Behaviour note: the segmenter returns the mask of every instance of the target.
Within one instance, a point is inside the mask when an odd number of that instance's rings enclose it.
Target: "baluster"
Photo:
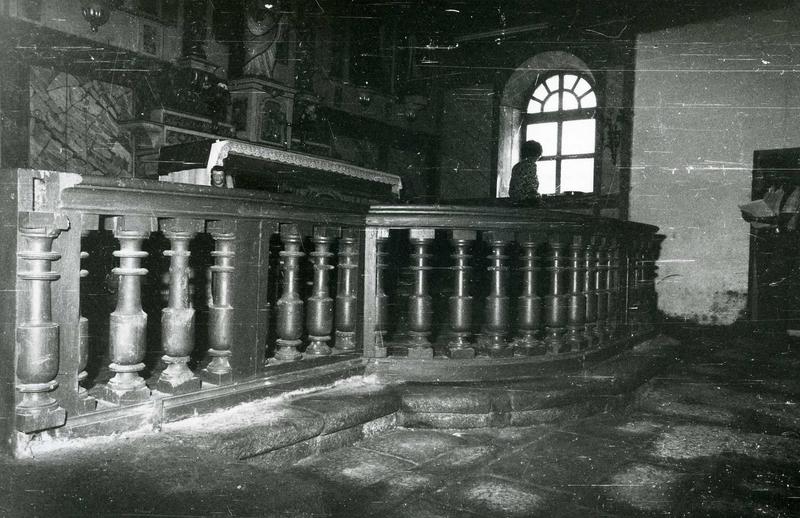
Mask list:
[[[545,298],[546,328],[546,337],[545,342],[550,353],[561,353],[564,348],[563,334],[567,320],[567,307],[563,281],[564,261],[565,259],[563,255],[564,246],[559,235],[549,236],[551,266],[547,269],[550,271],[550,292]]]
[[[79,308],[78,345],[78,359],[79,359],[77,380],[78,382],[78,402],[80,409],[84,412],[95,410],[97,406],[97,400],[93,397],[89,395],[88,390],[83,384],[88,378],[88,373],[86,370],[88,364],[89,350],[89,320],[82,315],[82,311]],[[95,215],[93,216],[88,216],[84,214],[82,219],[81,232],[81,237],[85,238],[91,230],[98,230],[99,226],[99,217]],[[79,278],[86,278],[89,274],[88,270],[82,268],[79,273]],[[80,251],[80,260],[88,258],[90,254],[85,251]]]
[[[19,234],[21,238],[17,254],[18,260],[17,277],[25,283],[25,291],[18,304],[18,324],[16,328],[16,390],[21,394],[15,409],[17,431],[25,433],[33,432],[64,425],[67,413],[50,393],[58,387],[57,377],[59,368],[59,325],[52,321],[51,304],[51,283],[59,278],[58,274],[50,270],[52,262],[60,259],[60,254],[52,251],[53,240],[70,225],[64,216],[49,213],[19,212]]]
[[[113,378],[102,387],[98,395],[103,399],[116,404],[136,403],[149,399],[150,392],[139,372],[145,368],[146,336],[147,316],[141,306],[141,277],[147,274],[147,270],[141,267],[141,260],[149,254],[142,250],[142,244],[156,228],[156,218],[133,216],[118,216],[106,220],[106,229],[112,230],[120,245],[120,249],[112,253],[119,258],[119,267],[112,269],[113,273],[119,276],[117,305],[110,317],[110,349],[112,362],[109,366],[110,370],[115,373]]]
[[[605,240],[601,240],[595,252],[595,258],[597,265],[594,283],[597,296],[597,320],[598,324],[595,330],[595,336],[599,345],[603,345],[609,337],[606,328],[608,320],[613,318],[610,307],[610,299],[608,289],[608,281],[610,274],[607,263],[609,257],[608,252],[608,245]]]
[[[309,342],[305,352],[306,356],[327,356],[331,354],[331,349],[327,344],[331,339],[331,334],[333,326],[333,299],[329,294],[329,271],[335,267],[327,263],[334,254],[330,252],[331,244],[340,235],[340,229],[336,227],[315,227],[312,239],[315,249],[310,254],[314,272],[312,294],[307,301],[307,317],[306,324]]]
[[[583,251],[583,238],[579,235],[575,235],[570,245],[570,258],[567,269],[570,289],[567,299],[568,303],[567,314],[567,324],[565,340],[569,349],[573,351],[579,351],[585,347],[586,341],[584,337],[586,309],[584,286],[584,271],[582,267]]]
[[[433,357],[433,348],[429,339],[432,326],[432,298],[429,293],[430,255],[429,250],[435,235],[435,229],[410,229],[410,240],[413,251],[411,255],[412,263],[410,269],[414,275],[414,291],[409,297],[409,330],[408,359],[428,359]]]
[[[298,348],[302,343],[301,337],[303,332],[303,302],[299,292],[299,260],[306,255],[300,251],[302,240],[298,226],[294,224],[281,224],[280,229],[280,235],[285,249],[279,253],[283,271],[282,296],[277,302],[278,319],[277,328],[278,339],[276,341],[278,348],[275,354],[275,359],[281,361],[295,361],[303,358]]]
[[[235,231],[235,223],[227,220],[206,222],[206,230],[214,241],[214,249],[211,253],[215,263],[207,269],[208,326],[209,349],[207,354],[210,360],[205,368],[200,371],[201,380],[217,385],[229,384],[233,382],[233,374],[230,362],[233,343],[233,319],[234,313],[232,287],[232,277],[235,271],[234,261],[236,253],[234,249]]]
[[[344,229],[339,242],[337,292],[335,314],[336,335],[334,348],[336,352],[348,352],[356,349],[355,337],[357,304],[357,285],[356,278],[358,271],[357,235],[355,229]]]
[[[583,262],[583,266],[585,270],[584,281],[585,303],[585,334],[587,348],[594,348],[599,345],[602,334],[598,332],[598,310],[599,302],[605,295],[598,286],[600,271],[600,267],[596,255],[596,251],[599,251],[603,245],[601,240],[597,236],[593,236],[587,243],[584,249]]]
[[[505,340],[510,330],[510,299],[507,294],[508,260],[505,250],[508,244],[513,238],[513,233],[502,231],[490,231],[484,233],[484,239],[490,244],[491,252],[488,258],[491,264],[486,268],[491,278],[490,285],[490,292],[486,299],[486,318],[484,330],[488,338],[488,352],[491,357],[506,357],[513,356],[514,350]]]
[[[378,348],[385,348],[385,339],[388,329],[388,297],[385,291],[385,277],[388,266],[387,258],[388,254],[386,250],[389,234],[387,229],[377,229],[376,248],[375,299],[376,310],[375,313],[375,341]]]
[[[451,268],[454,272],[454,293],[449,299],[450,326],[453,337],[448,344],[449,357],[456,359],[473,359],[476,353],[469,340],[472,330],[472,304],[473,298],[469,293],[470,267],[469,262],[470,256],[468,252],[477,235],[476,231],[462,230],[450,230],[448,236],[456,252],[451,256],[455,263]]]
[[[515,352],[526,356],[544,354],[545,350],[543,342],[536,337],[541,325],[542,300],[537,291],[537,262],[539,258],[536,254],[537,247],[541,242],[542,238],[529,234],[524,234],[516,236],[522,250],[522,265],[520,269],[523,274],[523,282],[522,293],[518,299],[518,328],[519,336],[514,340]]]
[[[642,330],[642,323],[644,306],[643,293],[643,279],[644,267],[642,255],[642,243],[639,239],[635,240],[631,251],[633,263],[633,300],[631,304],[632,312],[632,324],[631,331],[633,336],[638,336]]]
[[[631,243],[627,243],[628,246],[623,246],[621,259],[624,276],[624,287],[623,285],[625,306],[624,322],[626,327],[625,334],[629,337],[634,335],[636,298],[635,287],[635,259],[631,251]]]
[[[605,335],[611,338],[617,338],[619,333],[620,311],[622,296],[621,292],[620,273],[620,248],[615,238],[608,243],[607,254],[604,261],[607,271],[604,285],[607,297],[607,313]]]
[[[643,264],[642,273],[642,283],[641,287],[643,303],[642,322],[643,332],[651,332],[654,328],[657,311],[656,302],[657,302],[655,290],[656,267],[655,260],[655,239],[646,237],[643,242],[642,249]]]
[[[163,252],[164,256],[170,257],[168,306],[162,309],[161,323],[162,333],[162,347],[165,354],[161,359],[167,366],[159,377],[155,389],[161,392],[172,394],[182,394],[199,390],[202,382],[188,367],[191,352],[194,348],[194,317],[195,311],[191,306],[189,294],[189,242],[199,232],[203,230],[203,222],[198,220],[176,219],[166,219],[159,222],[164,236],[171,242],[171,249]]]

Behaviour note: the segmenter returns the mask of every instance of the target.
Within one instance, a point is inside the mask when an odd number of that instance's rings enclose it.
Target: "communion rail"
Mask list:
[[[658,241],[654,226],[552,211],[515,208],[428,206],[357,206],[260,192],[29,170],[4,171],[3,238],[0,261],[6,271],[1,288],[0,429],[7,447],[26,434],[73,426],[93,430],[121,429],[147,414],[152,421],[178,418],[225,401],[247,400],[246,393],[264,389],[272,375],[289,372],[318,372],[321,365],[391,370],[391,363],[422,372],[434,363],[451,372],[493,366],[515,375],[524,372],[526,362],[586,357],[650,332],[656,309],[654,283]],[[105,426],[114,420],[123,422],[117,428]]]

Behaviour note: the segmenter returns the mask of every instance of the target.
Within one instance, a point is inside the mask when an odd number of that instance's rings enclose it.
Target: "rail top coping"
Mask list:
[[[565,234],[602,235],[626,235],[634,238],[651,236],[658,231],[658,227],[640,223],[554,210],[498,204],[498,200],[486,200],[484,205],[459,205],[437,204],[422,205],[400,204],[363,205],[262,191],[160,182],[142,179],[79,175],[72,173],[26,169],[15,169],[10,172],[16,178],[18,212],[63,212],[67,211],[108,215],[143,216],[163,218],[232,219],[266,219],[349,226],[353,227],[463,229],[482,231],[495,230],[550,234],[563,230]]]

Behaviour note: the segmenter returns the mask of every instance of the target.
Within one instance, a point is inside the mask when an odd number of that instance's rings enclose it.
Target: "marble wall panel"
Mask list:
[[[30,167],[86,174],[114,176],[127,176],[131,174],[132,154],[129,136],[119,128],[119,122],[133,118],[132,90],[121,86],[77,76],[62,71],[33,66],[30,73]]]

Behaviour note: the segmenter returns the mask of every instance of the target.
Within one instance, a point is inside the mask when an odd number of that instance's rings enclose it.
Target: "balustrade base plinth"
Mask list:
[[[489,348],[487,352],[490,358],[509,358],[514,356],[514,349],[508,345],[504,347],[496,348]]]
[[[433,347],[428,338],[429,334],[425,332],[409,331],[409,338],[407,342],[407,355],[409,359],[432,359],[434,355]]]
[[[514,354],[521,356],[536,356],[546,354],[546,348],[544,343],[537,339],[532,335],[527,335],[516,339],[513,343]]]
[[[233,384],[234,380],[233,374],[231,371],[225,372],[215,372],[207,368],[199,371],[198,376],[203,383],[211,384],[217,386],[221,386]]]
[[[167,368],[161,373],[155,386],[154,390],[164,393],[174,395],[184,394],[201,390],[202,382],[187,366],[190,357],[176,357],[164,356],[163,361],[167,364]]]
[[[408,359],[416,359],[414,360],[423,359],[432,359],[434,355],[433,349],[430,347],[409,347],[407,350],[407,355]]]
[[[476,354],[475,350],[469,346],[464,348],[454,349],[448,351],[448,354],[451,359],[463,360],[464,359],[469,360],[475,358]]]
[[[583,350],[587,348],[587,343],[583,335],[584,329],[584,325],[575,325],[577,326],[568,325],[564,336],[565,346],[567,350],[575,352]]]
[[[26,392],[22,403],[16,407],[16,430],[23,433],[30,433],[52,428],[63,426],[66,421],[66,410],[59,406],[58,402],[51,397],[48,393],[42,392]]]
[[[308,337],[311,341],[304,352],[305,356],[314,357],[319,357],[330,356],[333,352],[326,342],[330,341],[330,337]]]
[[[193,377],[185,381],[176,382],[159,378],[153,390],[172,395],[180,395],[199,391],[202,386],[202,380],[198,377]]]
[[[303,341],[297,340],[285,340],[279,339],[275,341],[278,343],[278,348],[272,361],[287,362],[298,361],[302,359],[303,355],[296,348],[301,345]]]
[[[66,410],[57,406],[53,409],[49,410],[42,410],[32,414],[20,413],[16,413],[16,430],[23,433],[31,433],[48,429],[60,427],[64,425],[66,421]]]
[[[109,383],[100,386],[96,394],[97,398],[113,404],[120,405],[134,404],[144,402],[150,400],[151,392],[142,379],[140,384],[133,387],[115,388],[112,379]]]
[[[333,348],[333,353],[340,353],[351,352],[355,350],[357,346],[355,341],[356,336],[355,332],[345,332],[337,331],[335,337],[335,344]]]
[[[594,322],[590,324],[585,324],[584,329],[584,335],[586,342],[586,349],[594,349],[600,345],[600,339],[597,335],[597,326]]]
[[[562,328],[556,328],[546,327],[545,332],[546,337],[544,341],[548,354],[555,354],[567,352],[569,351],[569,347],[565,344],[563,335],[565,330]]]
[[[152,392],[146,386],[136,390],[113,390],[106,385],[99,388],[97,395],[98,399],[117,405],[123,405],[141,403],[149,400]]]
[[[93,397],[88,394],[88,390],[82,387],[79,387],[78,400],[77,404],[80,412],[83,413],[90,412],[96,410],[98,404],[97,399]]]

